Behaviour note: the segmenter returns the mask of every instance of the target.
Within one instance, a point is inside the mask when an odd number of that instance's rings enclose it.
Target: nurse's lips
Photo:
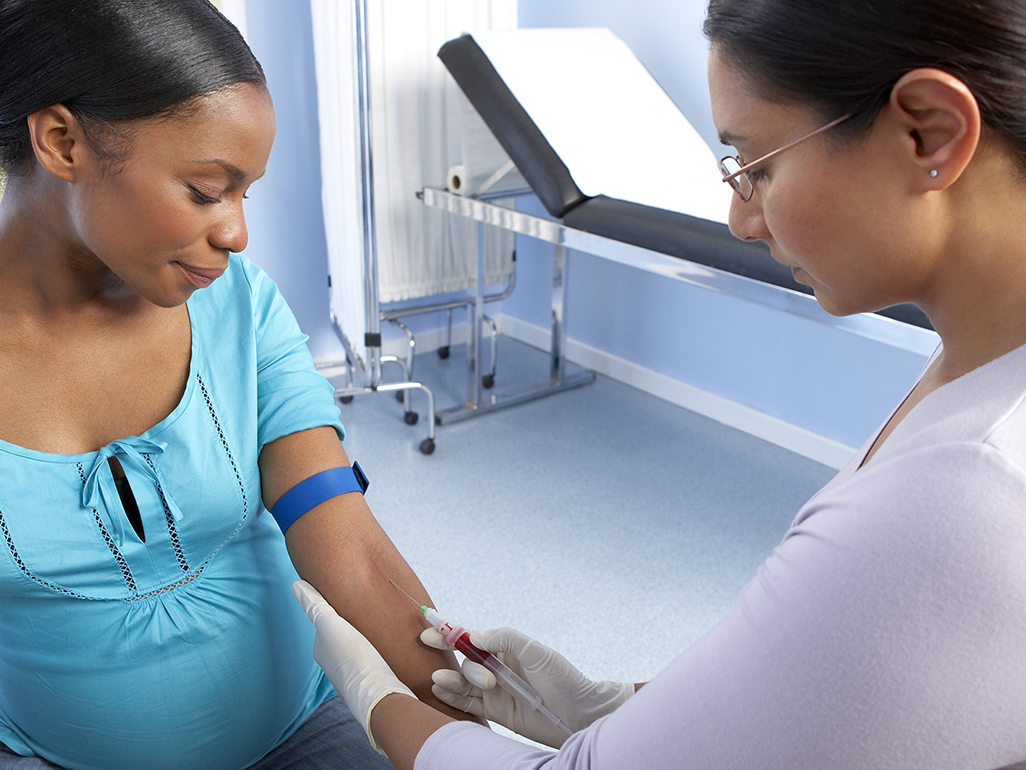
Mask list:
[[[803,284],[808,285],[807,281],[802,280],[802,276],[806,274],[801,268],[796,266],[792,266],[791,269],[792,276],[795,281]]]
[[[176,264],[191,283],[199,288],[204,288],[208,286],[225,272],[226,268],[204,268],[187,265],[177,261]]]

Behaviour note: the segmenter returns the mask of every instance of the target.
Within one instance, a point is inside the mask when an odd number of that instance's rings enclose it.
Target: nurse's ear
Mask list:
[[[889,106],[904,132],[908,159],[917,172],[923,190],[943,189],[957,180],[972,159],[980,140],[982,121],[978,104],[970,89],[959,79],[941,70],[930,68],[919,68],[906,73],[894,86],[890,95]]]
[[[36,159],[43,168],[55,176],[69,182],[74,181],[76,175],[83,162],[87,162],[96,156],[90,150],[83,127],[75,115],[64,104],[56,104],[30,114],[27,119],[30,137]]]

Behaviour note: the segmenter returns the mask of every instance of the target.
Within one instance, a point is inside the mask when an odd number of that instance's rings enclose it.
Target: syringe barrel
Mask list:
[[[541,696],[525,681],[495,656],[473,645],[469,639],[469,634],[465,633],[456,640],[455,648],[464,654],[468,659],[485,667],[495,675],[497,683],[516,700],[530,710],[536,710],[542,701]]]
[[[495,669],[489,668],[496,677],[497,683],[520,703],[530,710],[536,710],[542,704],[542,697],[530,685],[510,669],[493,657],[492,660],[499,664]]]

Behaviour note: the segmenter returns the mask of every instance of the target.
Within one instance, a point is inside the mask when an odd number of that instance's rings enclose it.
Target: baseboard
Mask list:
[[[843,467],[854,455],[855,449],[779,419],[700,389],[568,338],[565,355],[569,361],[737,429],[835,469]],[[500,333],[539,349],[549,350],[551,331],[508,315],[498,314],[493,317]],[[416,353],[432,352],[446,344],[446,332],[444,328],[416,332]],[[383,353],[404,358],[408,351],[408,338],[404,336],[383,339]],[[453,324],[451,345],[465,344],[469,335],[468,323]]]
[[[732,427],[836,469],[843,467],[854,456],[855,449],[779,419],[721,397],[568,338],[566,345],[566,356],[569,361]],[[495,318],[501,333],[529,345],[543,349],[549,349],[551,332],[547,329],[530,324],[511,316],[502,314]]]

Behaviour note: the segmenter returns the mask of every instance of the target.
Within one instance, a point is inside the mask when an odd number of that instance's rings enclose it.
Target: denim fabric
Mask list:
[[[392,770],[393,766],[386,758],[373,749],[363,728],[353,716],[342,698],[335,697],[325,703],[284,743],[247,770]]]
[[[48,768],[59,768],[59,766],[38,757],[24,757],[13,752],[4,744],[0,742],[0,767],[3,770],[45,770]]]
[[[372,749],[366,734],[341,698],[335,697],[323,704],[289,739],[247,770],[387,770],[393,767],[387,759]],[[19,756],[0,743],[0,770],[47,770],[60,767],[41,758]]]

